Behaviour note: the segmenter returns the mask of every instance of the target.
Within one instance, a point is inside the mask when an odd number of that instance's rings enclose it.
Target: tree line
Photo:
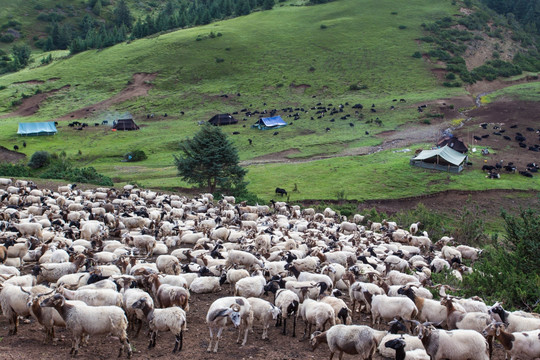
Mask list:
[[[506,16],[510,23],[519,22],[527,32],[538,35],[540,35],[540,0],[482,0],[480,1],[498,13]]]

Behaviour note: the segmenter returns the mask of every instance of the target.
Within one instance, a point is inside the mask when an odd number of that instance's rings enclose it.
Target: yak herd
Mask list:
[[[449,236],[433,241],[418,222],[403,230],[393,221],[373,222],[358,213],[349,220],[327,207],[324,212],[276,201],[268,205],[237,204],[234,197],[203,194],[192,199],[177,195],[164,194],[127,185],[120,189],[108,188],[80,190],[73,184],[52,189],[39,189],[30,181],[0,178],[0,303],[3,315],[9,323],[9,335],[16,336],[20,318],[30,317],[43,328],[46,342],[56,342],[55,328],[64,326],[72,337],[71,355],[75,355],[97,335],[112,335],[120,341],[119,356],[124,352],[131,358],[132,348],[129,339],[137,336],[142,327],[149,332],[149,349],[165,345],[156,343],[158,332],[170,332],[175,336],[173,352],[181,351],[188,322],[188,316],[195,305],[192,298],[209,292],[221,295],[209,307],[204,320],[209,327],[208,352],[217,352],[224,328],[230,324],[238,328],[237,343],[245,346],[253,328],[262,329],[262,339],[297,335],[296,324],[303,325],[302,339],[309,340],[312,350],[325,342],[332,355],[354,354],[358,359],[372,359],[375,355],[394,359],[490,359],[496,341],[502,345],[510,359],[540,359],[540,319],[537,314],[520,311],[508,312],[498,302],[489,307],[480,297],[460,298],[447,293],[454,290],[448,285],[432,283],[432,273],[446,271],[458,280],[474,271],[473,264],[483,254],[480,249],[458,244]],[[372,320],[369,325],[360,325],[360,318]]]

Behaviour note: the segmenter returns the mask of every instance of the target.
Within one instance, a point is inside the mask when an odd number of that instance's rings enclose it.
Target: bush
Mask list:
[[[0,37],[0,41],[6,43],[10,43],[14,41],[15,40],[15,36],[11,34],[7,33],[8,34],[2,34]]]
[[[404,25],[400,25],[397,27],[401,30],[402,30],[407,28],[408,27]]]
[[[327,27],[327,25],[323,24],[321,24],[320,27],[322,29],[326,29]]]
[[[225,61],[223,58],[216,58],[216,63],[221,63]]]
[[[422,56],[421,52],[417,51],[413,53],[412,57],[415,58],[421,58]]]
[[[445,78],[449,80],[454,80],[456,79],[456,75],[453,73],[450,73],[446,74]]]
[[[40,175],[40,178],[49,179],[63,179],[72,182],[88,183],[93,184],[107,186],[114,186],[112,180],[108,177],[98,173],[93,167],[81,168],[77,168],[64,158],[60,158],[52,162],[50,166]]]
[[[142,161],[147,159],[147,156],[143,150],[134,150],[129,152],[124,155],[124,161],[127,162],[133,162]]]
[[[349,90],[354,91],[367,89],[368,88],[367,85],[363,85],[354,84],[350,85]]]
[[[28,164],[28,166],[34,169],[38,169],[41,168],[46,165],[50,162],[51,154],[45,151],[36,151],[32,156]]]
[[[0,175],[4,176],[13,177],[26,177],[30,176],[28,167],[22,164],[0,163]]]

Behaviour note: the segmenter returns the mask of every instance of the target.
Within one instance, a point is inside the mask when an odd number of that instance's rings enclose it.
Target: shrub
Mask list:
[[[322,29],[326,29],[327,27],[327,25],[323,24],[321,24],[320,27]]]
[[[122,161],[129,162],[133,162],[142,161],[147,159],[147,156],[143,150],[134,150],[129,152],[124,155],[124,160]]]
[[[349,90],[354,91],[367,89],[368,88],[367,85],[363,85],[354,84],[350,85]]]
[[[454,73],[449,73],[447,74],[446,74],[445,78],[449,80],[454,80],[456,77]]]
[[[412,57],[415,58],[421,58],[422,56],[421,52],[417,51],[413,53]]]
[[[9,33],[5,34],[2,34],[0,37],[0,41],[6,43],[10,43],[14,41],[15,40],[15,36]]]
[[[50,162],[51,154],[45,151],[36,151],[32,156],[28,164],[28,166],[34,169],[38,169],[41,168],[46,165]]]
[[[401,30],[402,30],[407,28],[408,27],[404,25],[400,25],[397,27]]]
[[[216,63],[220,63],[224,62],[224,59],[222,58],[216,58]]]
[[[0,175],[4,176],[15,177],[26,177],[30,175],[28,167],[22,164],[0,163]]]

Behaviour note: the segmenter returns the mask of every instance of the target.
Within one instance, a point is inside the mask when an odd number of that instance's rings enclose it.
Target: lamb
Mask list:
[[[422,324],[415,320],[412,321],[417,325],[418,338],[421,339],[425,349],[432,360],[452,359],[453,360],[467,360],[471,359],[480,360],[489,360],[488,343],[481,334],[473,330],[453,330],[451,331],[437,330],[433,327],[431,322],[426,322]]]
[[[335,325],[325,332],[316,332],[311,335],[311,342],[312,350],[316,349],[320,343],[327,343],[331,353],[330,360],[331,360],[337,351],[340,360],[344,353],[354,355],[358,355],[357,359],[364,360],[371,360],[376,350],[377,342],[372,329],[367,326],[357,325]]]
[[[415,235],[418,232],[419,228],[422,224],[421,222],[415,222],[417,223],[412,223],[410,226],[409,231],[411,235]]]
[[[396,354],[395,357],[396,360],[431,360],[424,349],[420,349],[410,350],[406,351],[405,348],[407,344],[404,339],[398,338],[392,340],[386,341],[384,344],[385,347],[394,349]]]
[[[248,252],[239,250],[230,250],[227,257],[225,266],[227,269],[231,268],[235,264],[242,265],[249,269],[250,268],[256,265],[260,267],[260,268],[264,268],[264,263],[252,254]]]
[[[276,323],[276,327],[281,325],[281,322],[283,322],[283,329],[282,334],[286,336],[286,324],[287,318],[292,316],[293,320],[293,332],[292,337],[295,337],[296,320],[298,311],[299,303],[299,298],[295,293],[290,290],[284,289],[280,289],[275,292],[275,298],[274,302],[277,307],[281,310],[281,314]]]
[[[150,343],[148,347],[149,349],[155,347],[157,334],[160,331],[170,331],[175,337],[175,344],[172,352],[175,353],[182,350],[183,340],[183,333],[186,329],[187,324],[185,311],[176,306],[163,309],[154,309],[144,297],[132,304],[132,308],[141,310],[147,318],[151,332],[152,331]]]
[[[304,340],[309,327],[309,333],[311,333],[312,325],[315,324],[315,331],[324,331],[326,323],[328,323],[332,326],[335,325],[335,313],[333,309],[329,304],[320,302],[310,299],[306,299],[300,304],[297,316],[302,318],[304,322],[305,327],[304,332],[302,339]]]
[[[503,323],[498,322],[489,324],[481,333],[486,337],[494,337],[502,344],[506,351],[507,359],[509,354],[511,360],[532,360],[540,358],[540,330],[536,330],[524,332],[507,332]]]
[[[349,296],[352,301],[352,308],[353,316],[356,309],[356,302],[363,303],[366,312],[371,313],[371,303],[373,295],[383,295],[385,294],[384,290],[375,284],[369,283],[359,282],[355,282],[350,286],[349,291]],[[359,307],[359,311],[361,311],[361,303]]]
[[[254,276],[243,278],[236,282],[234,296],[241,296],[246,298],[251,297],[260,297],[264,291],[264,287],[266,283],[266,279],[262,275]]]
[[[216,353],[218,349],[219,341],[221,338],[221,334],[229,319],[230,319],[234,326],[239,329],[238,334],[237,343],[240,343],[240,338],[243,330],[244,336],[242,346],[246,345],[248,333],[252,326],[253,318],[253,313],[250,304],[246,298],[240,297],[224,297],[214,301],[207,312],[206,321],[209,327],[210,337],[209,345],[207,351]]]
[[[395,334],[389,333],[384,336],[380,341],[378,346],[378,350],[381,356],[385,358],[390,358],[394,356],[394,351],[384,345],[387,343],[387,342],[398,339],[402,340],[405,344],[404,350],[405,352],[417,350],[421,350],[425,352],[425,350],[421,340],[416,336],[405,334]]]
[[[189,286],[189,291],[200,294],[201,293],[208,293],[219,292],[221,289],[221,285],[223,285],[226,279],[225,275],[219,277],[208,276],[195,278]]]
[[[119,352],[120,357],[125,346],[128,357],[131,358],[132,352],[127,333],[128,322],[123,310],[115,306],[104,306],[94,307],[83,305],[76,303],[68,303],[61,294],[57,294],[42,301],[40,305],[43,307],[52,307],[56,309],[66,323],[66,327],[72,332],[73,339],[71,353],[74,357],[78,354],[80,341],[84,335],[110,334],[119,338],[121,344]]]
[[[388,321],[396,318],[400,318],[406,320],[410,320],[414,318],[418,315],[419,311],[417,307],[411,299],[404,297],[389,297],[386,295],[375,295],[372,300],[371,306],[372,322],[372,326],[379,322],[380,318]]]
[[[277,320],[281,314],[281,310],[277,307],[271,303],[263,299],[252,297],[246,298],[251,306],[254,315],[254,319],[262,323],[263,328],[262,339],[268,339],[268,328],[269,330],[271,320]]]
[[[104,231],[104,225],[98,221],[94,220],[90,220],[85,222],[81,224],[81,239],[89,240],[93,240],[92,238],[93,236],[102,234]]]

